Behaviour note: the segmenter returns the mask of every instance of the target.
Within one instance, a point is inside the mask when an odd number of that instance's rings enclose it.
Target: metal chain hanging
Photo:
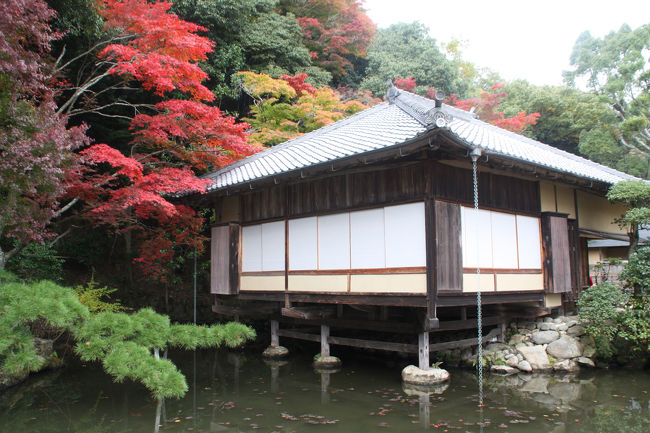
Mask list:
[[[478,245],[479,244],[478,231],[478,226],[477,228],[476,247],[477,263],[476,269],[477,279],[477,294],[476,298],[477,304],[477,338],[478,346],[477,359],[479,394],[479,406],[483,407],[483,369],[482,328],[482,307],[480,281],[480,264],[479,260],[480,256]],[[478,221],[478,212],[479,208],[478,199],[478,186],[477,165],[477,161],[481,154],[480,148],[474,148],[471,153],[473,173],[473,186],[474,204],[475,220]]]

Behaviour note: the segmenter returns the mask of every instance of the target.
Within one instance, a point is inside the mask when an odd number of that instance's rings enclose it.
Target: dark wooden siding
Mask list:
[[[540,204],[539,187],[537,182],[490,173],[479,173],[479,205],[493,208],[523,212],[536,213],[540,211]],[[434,190],[437,198],[471,204],[473,203],[473,180],[471,170],[437,164],[434,173]]]
[[[242,195],[241,204],[241,211],[240,213],[242,221],[254,221],[285,217],[284,216],[286,212],[287,194],[287,186],[280,185],[255,191]]]
[[[211,294],[230,295],[239,293],[239,246],[240,230],[238,224],[229,224],[220,226],[212,227],[211,234]]]
[[[242,195],[241,208],[242,223],[339,211],[349,209],[378,206],[396,203],[423,200],[427,197],[469,204],[473,203],[473,187],[471,170],[446,165],[430,161],[423,161],[391,166],[382,166],[374,170],[333,173],[330,177],[306,180],[292,184],[272,186]],[[537,214],[540,210],[539,187],[537,182],[489,173],[481,173],[479,179],[479,202],[481,206]]]
[[[542,217],[542,229],[544,256],[544,278],[546,290],[551,293],[562,293],[571,291],[572,282],[568,222],[566,216],[554,214],[544,214]]]
[[[462,292],[462,272],[461,227],[460,206],[454,203],[435,201],[435,249],[436,247],[434,276],[438,293],[458,293]]]

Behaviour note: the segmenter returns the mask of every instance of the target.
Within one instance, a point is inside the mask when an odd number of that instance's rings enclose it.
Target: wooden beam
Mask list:
[[[321,293],[316,294],[300,293],[289,293],[290,302],[329,304],[364,305],[381,305],[401,307],[426,307],[426,296],[419,294],[408,295],[406,294],[395,295],[385,294],[366,294],[362,295],[350,294],[343,294]],[[240,292],[239,299],[244,300],[277,301],[284,302],[284,291],[271,293],[260,291],[256,292],[252,291],[248,292]]]
[[[418,349],[418,346],[414,344],[410,344],[386,342],[380,341],[356,339],[340,337],[329,337],[328,341],[332,344],[362,348],[409,353],[417,353]]]
[[[335,313],[331,308],[323,307],[315,306],[317,307],[296,307],[282,308],[281,311],[282,316],[299,319],[312,320],[331,316]]]
[[[286,337],[291,338],[308,341],[320,342],[320,335],[306,333],[298,331],[283,329],[279,329],[277,334],[281,337]]]
[[[541,291],[523,291],[521,292],[514,292],[482,293],[482,302],[484,305],[493,304],[518,303],[529,302],[543,302],[545,294]],[[474,292],[461,295],[445,295],[439,294],[438,301],[438,306],[450,307],[459,306],[476,306],[476,296]]]
[[[441,331],[460,330],[477,328],[477,319],[464,319],[466,320],[441,321],[438,330]],[[498,324],[504,322],[504,318],[497,316],[491,317],[484,317],[482,321],[483,326],[490,326]]]
[[[293,321],[293,323],[317,325],[321,323],[324,323],[334,328],[351,329],[364,330],[380,332],[388,332],[395,333],[412,334],[421,330],[421,327],[415,323],[379,321],[373,321],[357,319],[346,319],[331,317],[333,318],[325,318],[321,320],[299,320]]]
[[[435,352],[445,350],[449,350],[468,347],[477,346],[478,344],[478,337],[473,338],[454,341],[432,344],[429,346],[431,352]],[[501,330],[499,328],[495,328],[486,335],[482,337],[485,344],[486,343],[493,338],[497,337],[501,334]]]
[[[230,316],[241,315],[245,316],[266,315],[277,313],[279,309],[275,304],[238,305],[218,304],[216,303],[212,305],[212,311],[215,313]]]
[[[362,295],[352,294],[338,294],[326,293],[310,294],[289,292],[290,300],[294,302],[326,304],[367,305],[426,308],[426,296],[418,294],[402,294],[398,295],[386,294],[366,294]],[[482,294],[483,304],[498,304],[532,302],[543,302],[545,294],[541,291],[519,291],[517,292],[498,292]],[[438,293],[437,307],[472,306],[476,304],[475,293],[455,294],[442,294]],[[274,293],[259,291],[239,292],[237,299],[242,300],[275,301],[284,303],[284,291]]]
[[[419,345],[371,340],[356,339],[350,338],[329,336],[326,341],[330,344],[339,345],[368,349],[372,349],[408,353],[419,353]],[[478,343],[478,337],[473,338],[453,341],[433,344],[429,344],[429,352],[435,352],[445,350],[476,346]],[[321,336],[316,334],[312,334],[299,331],[281,329],[277,332],[279,336],[315,342],[321,342]],[[501,334],[500,328],[495,328],[482,338],[484,342],[497,337]]]

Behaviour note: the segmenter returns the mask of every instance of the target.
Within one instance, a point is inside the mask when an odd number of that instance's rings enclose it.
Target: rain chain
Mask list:
[[[482,337],[482,307],[481,300],[480,277],[480,264],[479,260],[480,256],[478,245],[479,241],[478,232],[477,230],[476,243],[476,251],[477,259],[476,263],[477,285],[478,285],[476,298],[477,304],[477,338],[478,346],[477,359],[478,375],[479,397],[479,407],[483,408],[483,360]],[[474,148],[470,155],[472,160],[473,174],[473,183],[474,203],[475,221],[478,221],[478,186],[477,165],[477,161],[481,154],[480,148]]]

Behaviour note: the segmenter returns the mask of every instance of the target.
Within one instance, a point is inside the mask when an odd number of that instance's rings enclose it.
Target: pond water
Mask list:
[[[594,370],[574,375],[526,375],[506,377],[486,375],[484,384],[484,408],[477,407],[477,379],[471,370],[451,370],[450,385],[437,388],[430,395],[403,387],[400,376],[401,369],[409,360],[377,356],[372,359],[356,351],[342,354],[344,365],[340,371],[330,374],[314,372],[307,354],[293,354],[287,363],[264,363],[257,353],[217,351],[174,353],[170,356],[186,375],[191,389],[184,398],[157,404],[142,387],[132,383],[114,384],[98,365],[73,365],[63,370],[41,374],[0,394],[0,432],[112,432],[222,432],[418,432],[422,431],[449,432],[650,432],[650,372],[621,370],[615,371]]]

